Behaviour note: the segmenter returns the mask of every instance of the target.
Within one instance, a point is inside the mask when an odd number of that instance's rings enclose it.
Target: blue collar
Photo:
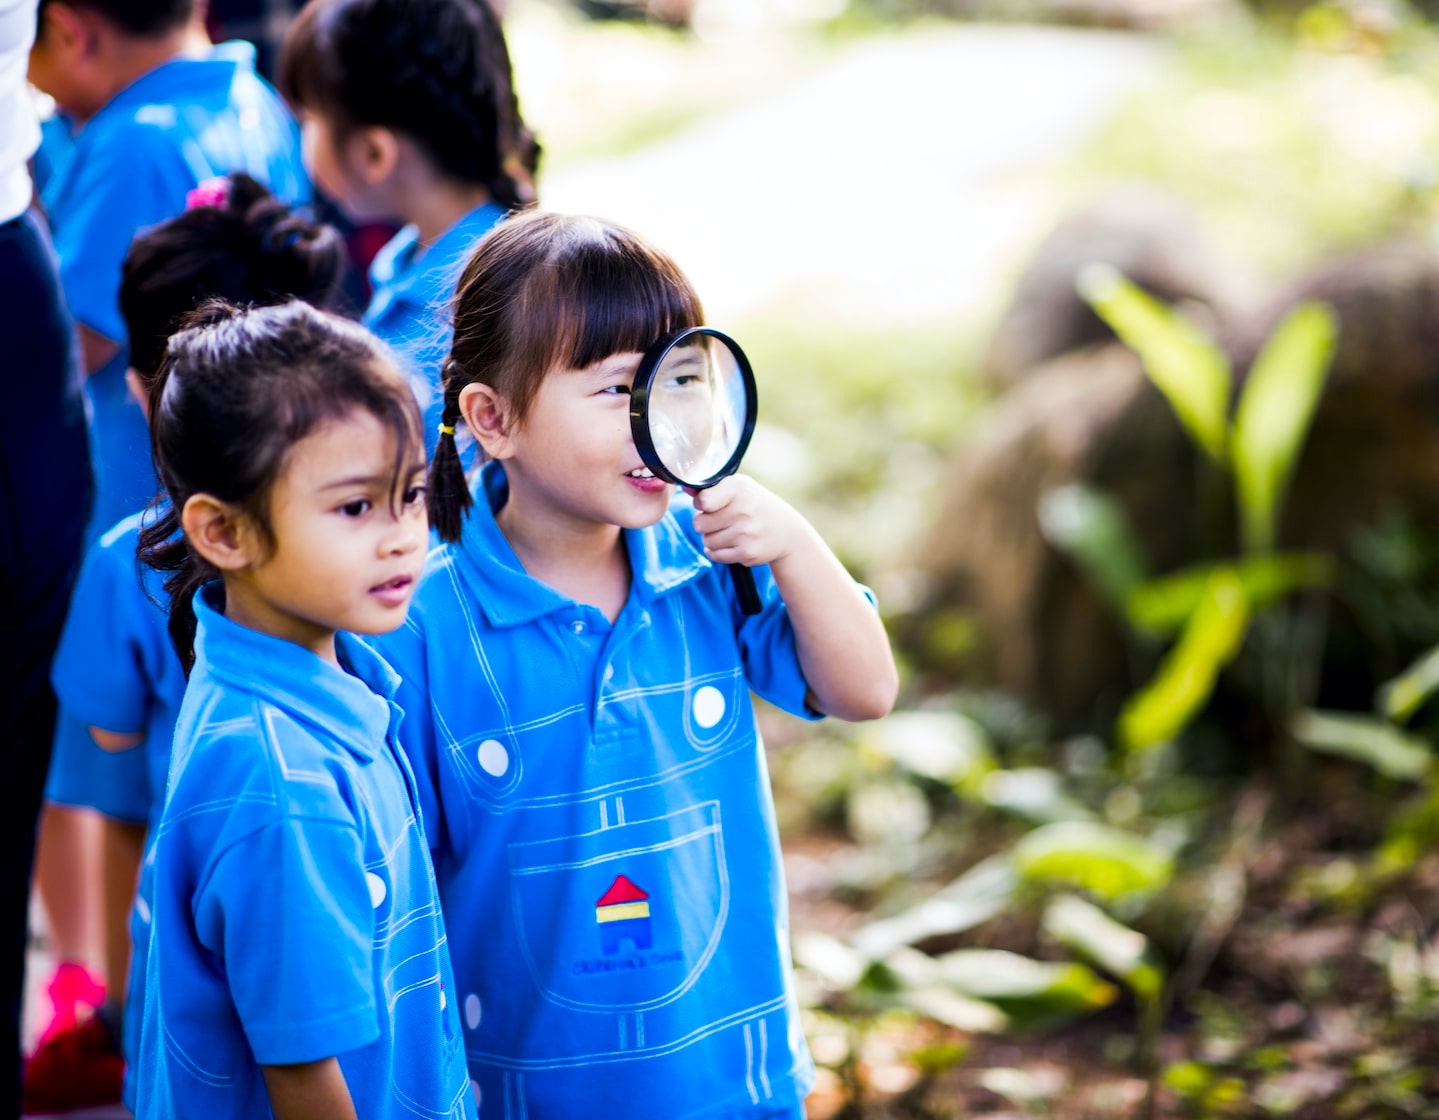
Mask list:
[[[491,461],[482,468],[480,489],[464,525],[458,552],[468,560],[469,573],[477,585],[479,606],[493,627],[518,626],[557,611],[575,608],[575,601],[527,574],[494,518],[508,498],[508,484],[501,462]],[[712,565],[685,533],[671,510],[659,522],[645,528],[623,530],[632,570],[631,596],[644,605],[704,574]]]
[[[147,105],[168,108],[175,104],[191,102],[205,95],[226,96],[237,75],[243,72],[254,73],[256,53],[253,45],[243,41],[229,41],[216,46],[204,57],[182,56],[172,59],[141,76],[119,92],[97,113],[96,117]]]
[[[231,687],[256,695],[303,718],[340,740],[361,762],[373,761],[392,724],[391,702],[401,681],[393,669],[361,640],[345,632],[336,634],[337,652],[348,673],[291,642],[259,632],[228,620],[212,603],[222,589],[217,581],[204,585],[193,600],[197,621],[195,673],[204,670]]]
[[[373,291],[388,290],[392,297],[427,307],[448,301],[474,243],[504,218],[507,212],[498,202],[490,201],[474,209],[454,224],[423,252],[419,252],[418,231],[414,225],[404,226],[376,255],[370,266],[369,275]]]

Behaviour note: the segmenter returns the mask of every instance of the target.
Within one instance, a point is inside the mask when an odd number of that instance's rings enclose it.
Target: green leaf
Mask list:
[[[1051,545],[1069,557],[1113,607],[1122,612],[1132,589],[1145,577],[1146,566],[1141,549],[1125,511],[1113,497],[1095,489],[1076,483],[1057,488],[1046,493],[1040,501],[1038,513],[1041,529]]]
[[[1435,759],[1423,740],[1403,732],[1389,724],[1364,716],[1311,710],[1297,713],[1290,722],[1290,731],[1297,740],[1313,750],[1358,761],[1393,779],[1419,781],[1431,772]]]
[[[1247,556],[1230,565],[1200,564],[1145,582],[1133,588],[1128,598],[1126,612],[1130,622],[1136,629],[1159,636],[1176,634],[1198,607],[1215,573],[1225,568],[1236,573],[1252,611],[1257,612],[1297,591],[1333,586],[1336,566],[1332,557],[1321,553],[1281,553]]]
[[[1044,824],[1062,820],[1080,820],[1093,818],[1089,810],[1069,795],[1059,774],[1047,768],[1034,767],[992,771],[981,784],[980,797],[986,804],[1037,824]]]
[[[1240,510],[1242,535],[1247,548],[1258,551],[1274,548],[1280,507],[1324,387],[1339,328],[1334,313],[1325,305],[1306,301],[1290,311],[1274,331],[1251,367],[1236,410],[1231,446]]]
[[[1144,749],[1174,739],[1197,714],[1210,697],[1221,669],[1233,659],[1242,644],[1249,618],[1248,601],[1238,575],[1230,568],[1217,568],[1211,573],[1203,594],[1174,647],[1166,654],[1153,680],[1127,701],[1120,714],[1118,729],[1121,742],[1130,750]]]
[[[946,953],[935,960],[936,974],[943,983],[960,994],[998,1007],[1015,1025],[1030,1026],[1093,1011],[1112,1003],[1117,994],[1116,989],[1083,964],[1072,962],[1044,962],[1003,950],[969,949]]]
[[[1232,385],[1230,362],[1221,348],[1183,315],[1163,305],[1108,265],[1092,265],[1081,272],[1077,290],[1125,344],[1138,354],[1151,381],[1163,393],[1191,438],[1217,464],[1226,465],[1227,416]]]
[[[932,937],[957,933],[974,927],[996,916],[1009,906],[1015,895],[1018,879],[1009,856],[1001,854],[989,858],[974,866],[924,901],[900,914],[870,922],[858,930],[851,939],[854,948],[867,957],[886,958],[897,949]]]
[[[1389,719],[1402,722],[1408,720],[1439,687],[1439,646],[1427,653],[1402,673],[1381,687],[1378,697],[1379,709]]]
[[[1023,836],[1012,851],[1015,868],[1025,880],[1043,883],[1059,883],[1085,889],[1106,899],[1117,899],[1133,892],[1157,890],[1167,884],[1173,875],[1173,857],[1168,851],[1144,837],[1096,822],[1068,821],[1043,826]]]
[[[1120,923],[1096,906],[1076,896],[1064,895],[1054,899],[1046,909],[1041,921],[1042,928],[1067,948],[1126,983],[1142,999],[1154,999],[1160,994],[1164,980],[1164,970],[1158,958],[1142,934]]]

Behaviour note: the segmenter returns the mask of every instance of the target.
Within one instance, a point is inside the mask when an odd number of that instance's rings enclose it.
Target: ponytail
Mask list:
[[[171,505],[161,516],[144,524],[140,532],[137,554],[140,563],[169,574],[163,585],[169,600],[168,634],[188,679],[195,661],[194,647],[197,627],[193,598],[205,583],[218,578],[219,572],[192,550],[182,532],[180,511]]]
[[[457,445],[455,427],[461,418],[458,400],[460,392],[466,381],[452,357],[446,360],[444,379],[445,393],[439,439],[433,455],[428,475],[427,506],[430,524],[442,541],[453,544],[460,539],[464,520],[473,502]]]

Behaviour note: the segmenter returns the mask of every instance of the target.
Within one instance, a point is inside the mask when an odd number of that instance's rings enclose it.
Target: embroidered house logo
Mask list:
[[[652,944],[650,917],[649,895],[623,875],[618,875],[605,893],[596,904],[596,920],[600,928],[602,954],[612,957],[622,951],[625,942],[630,941],[636,951],[650,948]]]

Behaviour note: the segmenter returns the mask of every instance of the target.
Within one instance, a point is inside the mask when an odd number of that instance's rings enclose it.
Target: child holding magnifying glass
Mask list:
[[[742,474],[685,499],[644,467],[630,433],[629,394],[643,352],[662,336],[703,322],[699,299],[676,265],[632,233],[599,220],[534,212],[512,218],[481,240],[459,281],[439,447],[430,471],[431,522],[446,543],[432,553],[406,625],[380,642],[402,676],[403,740],[414,766],[446,915],[469,1069],[482,1101],[534,1120],[558,1117],[800,1117],[813,1074],[790,982],[786,896],[772,804],[750,691],[801,717],[878,718],[892,707],[898,679],[885,633],[871,602],[800,513]],[[472,499],[453,440],[456,426],[468,426],[488,458]],[[723,564],[753,566],[761,611],[743,613]]]

